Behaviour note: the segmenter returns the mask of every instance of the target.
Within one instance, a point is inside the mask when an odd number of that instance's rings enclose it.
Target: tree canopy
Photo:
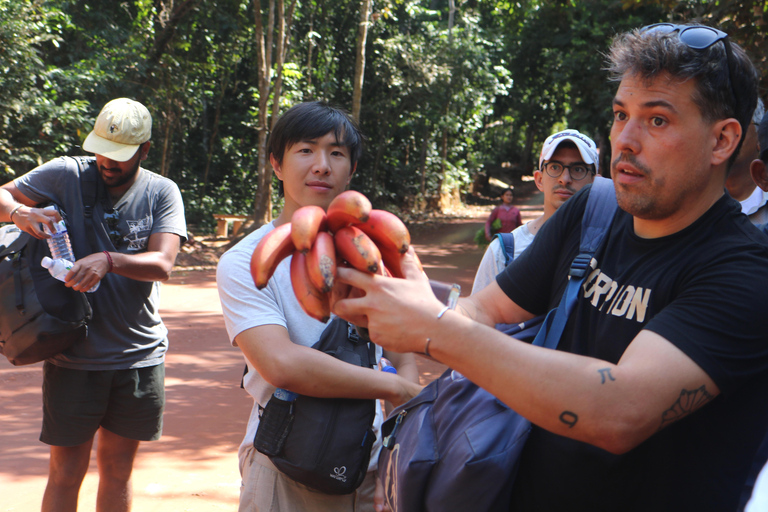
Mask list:
[[[203,228],[212,226],[211,213],[256,214],[263,221],[280,201],[264,152],[274,117],[297,102],[318,99],[353,110],[359,101],[359,122],[369,141],[351,186],[367,194],[378,208],[439,209],[441,194],[451,190],[466,193],[478,175],[503,171],[513,180],[531,172],[542,140],[555,129],[572,127],[592,136],[601,147],[603,159],[609,158],[610,100],[614,91],[604,72],[604,55],[616,33],[659,21],[695,21],[719,27],[746,50],[761,73],[761,95],[768,85],[766,26],[768,5],[760,0],[676,1],[660,0],[376,0],[216,0],[127,0],[119,3],[84,0],[0,0],[0,146],[0,171],[5,182],[58,155],[82,153],[80,146],[103,103],[122,95],[143,102],[154,115],[153,144],[146,167],[174,179],[182,189],[189,221]]]

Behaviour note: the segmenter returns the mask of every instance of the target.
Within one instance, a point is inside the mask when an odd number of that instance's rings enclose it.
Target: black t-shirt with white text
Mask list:
[[[653,331],[675,345],[702,368],[717,384],[721,394],[700,410],[667,427],[624,455],[613,455],[601,449],[534,427],[524,451],[514,490],[514,511],[626,511],[735,510],[754,452],[768,430],[768,238],[751,224],[734,200],[724,194],[702,217],[680,232],[658,239],[643,239],[634,234],[632,216],[619,209],[606,239],[595,256],[596,266],[586,279],[557,349],[617,363],[631,341],[643,329]],[[530,246],[496,280],[511,299],[528,311],[539,315],[557,306],[565,284],[569,265],[578,250],[581,219],[590,190],[587,186],[548,220]]]

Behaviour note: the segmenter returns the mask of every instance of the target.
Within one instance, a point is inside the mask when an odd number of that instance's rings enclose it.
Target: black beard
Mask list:
[[[116,181],[110,183],[102,178],[107,189],[119,187],[126,184],[134,178],[138,171],[140,167],[140,160],[137,161],[133,168],[125,174],[120,176]],[[106,169],[109,170],[109,169],[102,167],[102,170]]]

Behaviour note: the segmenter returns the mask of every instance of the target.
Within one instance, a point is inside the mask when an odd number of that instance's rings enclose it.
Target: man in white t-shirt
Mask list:
[[[383,414],[378,406],[374,426],[377,436],[372,452],[368,475],[357,491],[347,495],[332,495],[312,490],[281,473],[266,456],[255,449],[253,443],[261,412],[277,387],[306,396],[334,398],[383,399],[397,406],[420,392],[415,358],[410,354],[384,353],[398,370],[397,374],[371,370],[347,363],[312,348],[328,324],[311,318],[301,308],[290,283],[290,256],[281,262],[266,287],[258,291],[250,272],[250,259],[260,240],[276,227],[290,222],[293,213],[302,206],[315,205],[327,209],[330,202],[348,186],[361,153],[362,136],[353,120],[346,113],[319,102],[297,104],[281,116],[271,134],[268,151],[273,169],[283,188],[285,201],[283,209],[276,220],[259,228],[222,256],[217,269],[217,283],[226,326],[231,342],[243,351],[248,368],[243,385],[254,401],[245,436],[238,451],[242,481],[239,510],[243,512],[280,511],[327,512],[372,512],[376,469],[381,442],[380,427]],[[376,347],[376,361],[382,356],[382,348]]]
[[[539,217],[515,229],[512,233],[514,237],[514,255],[510,255],[510,261],[518,256],[533,240],[539,229],[554,212],[584,186],[591,183],[598,170],[599,158],[597,148],[593,140],[577,131],[569,129],[550,135],[543,144],[538,169],[534,171],[534,180],[537,187],[544,195],[544,213]],[[472,290],[473,295],[486,286],[506,267],[504,251],[499,239],[494,238],[487,249],[478,268]]]

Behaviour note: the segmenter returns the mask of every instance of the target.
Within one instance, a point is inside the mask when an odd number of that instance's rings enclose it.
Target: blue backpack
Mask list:
[[[540,315],[521,323],[515,324],[497,324],[495,328],[508,335],[524,341],[530,341],[534,339],[538,333],[544,320],[547,315]],[[499,241],[505,260],[505,267],[509,265],[515,258],[515,242],[513,233],[498,233],[494,237],[499,239]]]
[[[531,428],[530,422],[509,408],[492,395],[453,370],[448,369],[410,401],[396,408],[382,426],[383,444],[378,463],[387,503],[393,512],[462,512],[507,511],[510,506],[511,489],[517,469],[517,462]],[[583,219],[579,254],[571,264],[568,284],[558,307],[547,314],[533,344],[555,349],[571,311],[577,300],[579,288],[591,268],[590,263],[612,221],[617,206],[612,180],[597,177],[593,184]]]

